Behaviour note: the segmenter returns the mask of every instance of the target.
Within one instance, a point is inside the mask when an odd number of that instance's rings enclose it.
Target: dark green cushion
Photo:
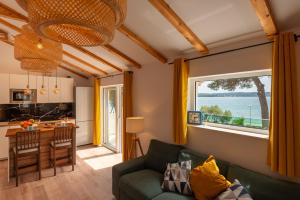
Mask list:
[[[125,193],[126,195],[130,197],[134,200],[149,200],[162,193],[161,185],[163,177],[163,175],[153,170],[145,169],[147,170],[142,170],[127,174],[122,176],[120,179],[119,188],[120,186],[121,193]]]
[[[195,198],[191,196],[180,195],[180,194],[168,192],[165,192],[155,197],[153,200],[195,200]]]
[[[277,179],[272,178],[268,176],[249,170],[243,168],[235,165],[233,165],[229,168],[228,175],[228,180],[232,181],[237,178],[240,182],[247,190],[253,199],[258,200],[296,200],[300,199],[300,184],[298,184]]]
[[[189,149],[182,149],[179,154],[178,162],[189,160],[193,161],[192,162],[192,168],[194,168],[199,165],[203,163],[208,157],[208,155],[202,154]],[[218,166],[220,170],[220,173],[226,177],[227,173],[228,173],[229,163],[225,161],[219,160],[216,157],[216,161]]]
[[[145,168],[147,168],[155,170],[163,174],[166,168],[168,162],[169,163],[177,162],[178,158],[179,151],[184,148],[183,147],[179,145],[177,145],[166,143],[156,140],[151,140],[151,141],[148,152],[145,158]]]

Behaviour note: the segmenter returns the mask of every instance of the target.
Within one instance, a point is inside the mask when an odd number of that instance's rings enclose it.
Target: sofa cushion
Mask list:
[[[214,157],[210,155],[208,159],[201,165],[198,166],[192,170],[190,178],[190,183],[193,191],[196,198],[200,200],[210,200],[216,197],[220,193],[226,190],[231,184],[224,176],[219,173],[220,172],[215,159]]]
[[[243,168],[235,165],[234,165],[229,168],[228,175],[228,180],[232,181],[237,178],[240,182],[246,189],[254,200],[271,200],[296,199],[300,199],[300,184],[298,184],[277,179],[272,178],[268,176],[249,170]]]
[[[206,160],[207,159],[207,155],[199,153],[189,149],[182,149],[179,153],[178,162],[180,162],[190,160],[192,161],[192,169],[199,165],[203,164]],[[219,168],[220,172],[220,174],[224,175],[226,178],[228,171],[229,166],[230,164],[228,162],[217,159],[216,158],[216,162]]]
[[[152,199],[155,200],[195,200],[195,198],[191,196],[182,195],[175,193],[169,192],[165,192],[159,195]]]
[[[247,191],[240,183],[236,178],[234,182],[234,183],[225,191],[218,195],[218,197],[213,200],[228,200],[232,199],[239,200],[253,200],[250,195],[249,195]]]
[[[145,169],[147,170],[142,170],[131,173],[124,175],[120,178],[120,181],[119,186],[123,193],[127,193],[125,194],[130,197],[134,200],[134,199],[139,200],[143,199],[144,200],[149,200],[162,193],[161,184],[163,177],[163,175],[153,170]]]
[[[166,143],[156,140],[151,140],[151,141],[148,152],[145,158],[145,168],[156,170],[157,172],[164,173],[165,170],[167,166],[167,163],[172,163],[177,162],[178,158],[179,151],[184,148],[183,147],[179,145],[177,145]]]
[[[169,163],[167,164],[167,168],[164,174],[164,177],[162,185],[162,189],[165,191],[176,192],[181,194],[190,195],[192,194],[192,192],[189,181],[190,180],[191,164],[191,160],[187,161],[183,161],[179,163]]]

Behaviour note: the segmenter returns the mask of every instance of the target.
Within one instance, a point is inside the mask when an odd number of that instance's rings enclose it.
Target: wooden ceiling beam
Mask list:
[[[137,68],[141,68],[142,67],[140,63],[137,62],[117,49],[110,45],[103,45],[105,46],[100,46],[112,54],[122,59],[127,62],[132,66]]]
[[[82,78],[88,79],[90,78],[86,76],[80,73],[79,73],[76,71],[72,69],[66,67],[62,65],[59,65],[59,67],[76,75]]]
[[[64,54],[65,55],[83,64],[88,66],[93,69],[102,73],[106,75],[108,75],[108,73],[93,65],[81,59],[76,56],[75,56],[72,54],[64,50],[63,52]]]
[[[0,2],[0,16],[3,16],[8,18],[17,20],[25,22],[28,22],[28,18],[25,16],[19,13],[15,10],[11,8]]]
[[[195,49],[202,53],[206,53],[208,52],[208,48],[206,46],[187,25],[176,13],[164,0],[149,0],[150,3],[167,19],[183,36],[192,44]]]
[[[63,63],[64,63],[71,66],[72,67],[80,71],[90,75],[91,76],[96,76],[91,73],[81,68],[66,61],[63,61]],[[88,79],[88,77],[75,71],[75,70],[70,69],[62,65],[59,65],[59,67],[66,70],[83,78]],[[6,39],[0,39],[0,41],[1,41],[12,46],[14,46],[14,43]]]
[[[82,72],[91,76],[98,76],[94,74],[93,74],[90,72],[72,63],[68,61],[64,60],[62,60],[62,63],[69,66]]]
[[[149,53],[160,61],[160,62],[165,63],[167,62],[167,58],[158,51],[155,49],[145,41],[139,36],[133,32],[127,27],[123,25],[121,25],[118,29],[118,30],[130,39],[135,43],[141,47]]]
[[[11,29],[17,32],[21,32],[21,28],[18,27],[12,24],[5,20],[0,18],[0,23],[4,25],[5,26],[6,26]]]
[[[5,31],[1,29],[0,30],[0,39],[4,40],[8,40],[8,33]]]
[[[72,47],[80,51],[80,52],[89,56],[100,62],[105,64],[117,70],[118,71],[122,72],[123,70],[119,67],[107,61],[99,56],[95,54],[80,46],[70,46]]]
[[[256,12],[257,17],[258,17],[262,27],[266,35],[271,39],[273,38],[271,37],[275,35],[279,32],[278,31],[274,18],[272,14],[270,5],[269,0],[251,0],[252,5],[254,8]]]

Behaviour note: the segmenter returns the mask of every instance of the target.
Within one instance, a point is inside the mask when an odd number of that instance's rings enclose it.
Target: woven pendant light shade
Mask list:
[[[58,43],[51,40],[39,37],[32,29],[29,25],[24,25],[20,34],[15,37],[15,42],[14,55],[17,60],[21,61],[21,68],[28,71],[34,72],[49,73],[55,71],[62,60],[62,44]]]
[[[16,0],[21,7],[28,11],[29,20],[30,24],[38,34],[62,43],[81,46],[88,46],[103,45],[111,42],[114,36],[115,29],[125,21],[127,0]]]

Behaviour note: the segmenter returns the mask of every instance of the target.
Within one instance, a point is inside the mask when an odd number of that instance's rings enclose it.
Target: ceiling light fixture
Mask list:
[[[58,73],[56,69],[56,82],[55,87],[53,91],[54,94],[58,94],[60,91],[60,89],[58,87],[58,82],[57,84],[58,77]]]
[[[103,45],[111,42],[114,36],[115,29],[119,27],[125,20],[127,9],[127,0],[50,0],[16,0],[19,5],[25,10],[28,11],[29,22],[39,36],[43,36],[62,43],[81,46],[90,46]]]
[[[47,94],[46,93],[46,90],[44,84],[44,80],[45,74],[43,74],[42,81],[42,85],[40,90],[40,94],[43,95]]]
[[[37,48],[39,49],[43,49],[43,47],[42,40],[40,38],[37,44]]]
[[[17,60],[21,61],[21,68],[31,72],[50,73],[56,70],[62,60],[62,46],[61,44],[45,38],[41,39],[32,29],[29,25],[24,25],[22,28],[21,34],[18,34],[15,38],[14,56]]]
[[[30,95],[31,94],[31,90],[29,84],[29,72],[27,72],[27,77],[28,75],[27,79],[28,77],[26,89],[24,91],[25,95]]]

